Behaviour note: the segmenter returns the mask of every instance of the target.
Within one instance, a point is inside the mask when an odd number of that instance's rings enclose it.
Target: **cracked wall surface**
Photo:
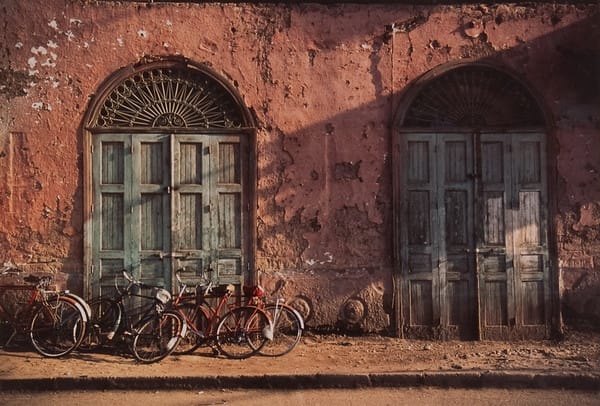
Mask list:
[[[461,5],[337,4],[285,4],[174,3],[164,4],[47,0],[42,8],[35,0],[0,3],[0,155],[1,261],[38,270],[56,272],[63,285],[80,292],[83,281],[83,166],[82,121],[89,102],[104,80],[120,68],[151,58],[179,55],[210,66],[238,90],[257,122],[257,242],[256,262],[262,282],[273,290],[278,286],[303,309],[313,326],[364,331],[384,331],[390,327],[394,239],[391,143],[393,118],[408,86],[423,74],[441,65],[467,59],[491,61],[506,66],[527,82],[548,113],[550,149],[549,162],[557,175],[550,180],[551,231],[562,306],[570,319],[595,317],[600,301],[600,244],[600,173],[600,64],[598,8],[596,4]]]

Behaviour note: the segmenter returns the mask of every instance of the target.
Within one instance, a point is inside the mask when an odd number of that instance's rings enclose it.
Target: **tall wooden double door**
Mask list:
[[[548,336],[551,316],[551,297],[549,277],[546,153],[545,135],[540,133],[408,133],[402,135],[398,145],[401,159],[399,197],[401,203],[399,221],[399,286],[400,304],[399,321],[406,337],[469,338],[495,339]]]
[[[172,288],[175,269],[186,268],[185,277],[191,282],[198,281],[203,274],[220,283],[242,283],[247,256],[246,241],[248,204],[244,193],[247,165],[245,137],[237,135],[199,134],[158,133],[107,133],[94,135],[92,146],[92,186],[93,202],[91,295],[96,296],[112,289],[122,267],[128,269],[146,283]]]

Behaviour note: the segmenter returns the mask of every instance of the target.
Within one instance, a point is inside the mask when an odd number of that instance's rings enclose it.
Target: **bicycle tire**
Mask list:
[[[265,306],[265,311],[270,315],[273,326],[272,339],[267,340],[258,350],[259,354],[264,356],[275,357],[282,356],[288,353],[294,349],[300,340],[303,332],[303,322],[299,317],[298,313],[286,306],[273,304]]]
[[[256,307],[250,306],[244,306],[235,308],[223,316],[218,325],[216,332],[216,345],[219,351],[226,356],[233,359],[244,359],[256,354],[262,345],[267,339],[264,335],[265,328],[269,328],[270,324],[269,318],[264,311]],[[249,344],[251,339],[254,343],[254,345]]]
[[[93,350],[106,344],[106,341],[111,341],[122,323],[122,311],[118,304],[113,300],[105,297],[101,297],[92,301],[89,305],[91,310],[91,317],[86,329],[86,333],[79,347],[80,350],[87,351]]]
[[[197,349],[207,344],[207,327],[209,326],[210,322],[204,311],[195,304],[191,303],[186,303],[177,307],[176,311],[182,314],[187,324],[188,324],[187,333],[182,337],[173,353],[179,355],[183,355],[192,353]]]
[[[31,322],[30,329],[30,341],[38,353],[47,357],[60,357],[68,354],[79,346],[84,336],[86,327],[85,316],[80,306],[77,306],[71,299],[60,296],[56,298],[51,298],[45,303],[39,306]]]
[[[161,314],[157,314],[142,322],[139,328],[135,330],[132,346],[132,351],[135,358],[142,363],[152,363],[160,361],[173,352],[177,346],[182,336],[187,335],[187,326],[183,318],[177,312],[171,311],[166,311]]]

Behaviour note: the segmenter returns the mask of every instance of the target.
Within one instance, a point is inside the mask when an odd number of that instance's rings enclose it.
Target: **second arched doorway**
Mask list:
[[[543,111],[526,86],[505,71],[483,64],[461,64],[428,73],[415,84],[396,120],[394,148],[395,156],[396,236],[397,320],[398,332],[408,337],[471,338],[495,339],[548,337],[550,331],[552,294],[548,245],[548,207],[546,129]]]

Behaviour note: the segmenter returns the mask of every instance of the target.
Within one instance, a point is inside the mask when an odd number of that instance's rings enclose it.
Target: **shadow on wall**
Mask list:
[[[392,289],[387,272],[393,269],[392,252],[393,214],[389,127],[394,111],[390,111],[390,104],[396,108],[406,93],[406,88],[393,95],[387,95],[379,79],[377,62],[372,64],[374,101],[317,122],[291,134],[275,128],[278,137],[273,150],[279,148],[284,154],[271,154],[278,158],[260,163],[258,196],[283,219],[279,222],[259,222],[259,261],[263,269],[283,269],[312,270],[316,273],[338,269],[359,269],[372,266],[385,270],[382,276],[386,290]],[[590,154],[585,145],[592,145],[598,152],[600,145],[592,136],[600,127],[600,105],[599,44],[589,39],[599,36],[598,16],[591,16],[572,25],[506,50],[496,52],[485,35],[473,35],[472,45],[461,48],[461,58],[507,67],[528,84],[546,112],[549,147],[548,164],[556,176],[549,177],[550,219],[551,251],[562,272],[571,272],[568,263],[560,260],[570,248],[568,241],[579,241],[592,249],[593,240],[586,235],[600,233],[600,217],[580,231],[576,226],[577,210],[587,203],[600,208],[600,190],[592,186],[600,181],[597,154]],[[318,285],[320,297],[313,306],[318,307],[326,303],[337,310],[340,323],[351,329],[362,321],[355,321],[381,303],[354,299],[367,286],[366,281],[362,287],[348,288],[337,298]],[[297,293],[299,297],[314,296],[314,282]],[[281,173],[276,182],[261,185],[261,177]],[[426,52],[433,54],[448,53],[446,48],[434,46]],[[285,258],[278,258],[282,239],[286,242]]]

